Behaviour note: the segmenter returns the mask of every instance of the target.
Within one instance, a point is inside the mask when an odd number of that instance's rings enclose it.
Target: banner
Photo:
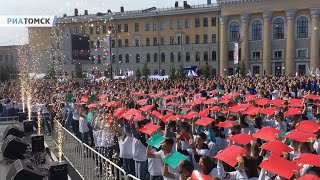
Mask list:
[[[110,41],[109,37],[105,37],[107,38],[104,38],[103,52],[103,56],[105,60],[105,64],[110,64],[111,60],[110,62],[111,58],[110,49]]]
[[[239,56],[238,51],[239,53],[239,48],[238,43],[234,43],[234,64],[238,64],[239,62]]]
[[[31,15],[33,16],[27,15],[29,16],[0,16],[0,27],[55,27],[56,22],[57,20],[57,16],[39,16]]]

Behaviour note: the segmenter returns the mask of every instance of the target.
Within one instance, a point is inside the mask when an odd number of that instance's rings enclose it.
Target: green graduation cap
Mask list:
[[[73,94],[66,94],[66,102],[72,102],[73,100]]]
[[[175,153],[174,153],[169,157],[163,159],[164,163],[168,164],[170,167],[174,168],[174,169],[178,167],[179,163],[184,160],[188,159],[188,157],[176,151]]]
[[[283,132],[279,134],[280,139],[281,138],[284,137],[287,133],[288,132]],[[291,144],[291,140],[289,139],[287,139],[285,143],[285,144],[289,146]]]
[[[222,94],[222,90],[220,89],[216,89],[216,91],[220,94]]]
[[[184,115],[188,112],[186,110],[182,110],[181,109],[180,114]]]
[[[89,98],[90,101],[94,101],[96,99],[95,95],[91,95]]]
[[[162,142],[166,139],[167,138],[165,138],[159,134],[158,133],[154,135],[151,137],[151,139],[146,142],[147,144],[156,148],[159,148],[161,143]]]

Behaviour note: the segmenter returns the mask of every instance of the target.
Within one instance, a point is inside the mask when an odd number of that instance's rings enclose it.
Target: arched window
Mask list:
[[[158,70],[154,70],[154,75],[158,75]]]
[[[139,38],[135,38],[135,46],[140,46],[140,39]]]
[[[273,23],[273,39],[284,39],[284,20],[281,18],[276,18]]]
[[[153,40],[153,46],[157,46],[158,44],[157,37],[154,37]]]
[[[203,55],[204,59],[204,61],[208,61],[208,52],[206,50]]]
[[[146,57],[146,61],[149,62],[150,62],[150,58],[151,59],[150,53],[147,53]]]
[[[136,54],[136,63],[140,63],[140,55],[138,54]]]
[[[101,64],[101,57],[102,56],[98,55],[98,64]]]
[[[190,62],[190,53],[188,52],[186,52],[186,62]]]
[[[254,22],[253,20],[251,33],[252,39],[253,40],[262,40],[262,25],[261,21],[257,20],[255,20]]]
[[[95,58],[93,54],[91,57],[91,63],[94,64],[95,64]]]
[[[174,62],[174,57],[175,59],[174,54],[172,51],[170,54],[170,62]]]
[[[161,76],[165,76],[166,74],[165,70],[163,68],[161,71]]]
[[[165,62],[165,53],[161,53],[161,62]]]
[[[212,51],[212,61],[216,61],[216,51]]]
[[[100,48],[100,40],[97,40],[96,44],[97,42],[97,48]]]
[[[122,54],[120,54],[119,57],[119,63],[122,63]]]
[[[154,62],[158,62],[158,54],[156,53],[154,53]]]
[[[196,61],[200,61],[200,52],[197,51],[196,54],[195,59]]]
[[[231,23],[229,29],[230,34],[229,32],[230,41],[233,42],[238,41],[240,28],[239,22],[234,21],[234,22]]]
[[[309,30],[308,25],[309,27],[308,22],[308,18],[304,16],[302,16],[298,18],[297,21],[297,38],[308,38],[308,28]]]
[[[112,63],[115,63],[116,56],[114,55],[112,55]]]
[[[126,54],[125,58],[125,62],[128,63],[129,63],[129,54]]]
[[[170,36],[170,45],[174,45],[174,37],[172,36]]]
[[[178,62],[181,62],[181,52],[179,52],[178,55]]]

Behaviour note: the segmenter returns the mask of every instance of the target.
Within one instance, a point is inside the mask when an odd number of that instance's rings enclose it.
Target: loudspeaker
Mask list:
[[[19,122],[24,122],[22,121],[27,120],[27,113],[25,112],[20,112],[18,113],[19,117]]]
[[[8,173],[6,177],[6,180],[43,180],[44,176],[44,175],[37,166],[28,162],[25,162],[19,159],[15,161]]]
[[[68,164],[65,162],[50,162],[49,165],[50,165],[48,177],[48,180],[68,180]]]
[[[33,153],[40,152],[44,152],[45,147],[44,144],[44,135],[32,135],[31,137],[31,141],[32,151]]]
[[[7,139],[5,138],[9,135],[13,135],[17,137],[22,138],[24,134],[24,133],[21,129],[16,126],[12,125],[9,125],[6,129],[3,136],[3,139]]]
[[[34,121],[33,120],[29,121],[30,120],[26,120],[24,121],[23,122],[24,128],[24,132],[27,133],[33,133],[34,131],[33,126],[34,128]]]
[[[15,136],[11,135],[7,136],[7,137],[2,145],[1,150],[3,152],[3,156],[10,159],[17,159],[22,158],[27,148],[28,144],[24,142],[19,138]]]

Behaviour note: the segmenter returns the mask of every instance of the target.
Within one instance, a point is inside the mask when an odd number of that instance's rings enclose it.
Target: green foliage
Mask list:
[[[6,81],[10,79],[16,79],[18,74],[18,69],[14,66],[8,66],[6,67],[0,66],[0,81]]]
[[[136,78],[139,79],[140,79],[142,75],[141,76],[141,72],[139,68],[136,70]]]
[[[150,74],[151,73],[149,68],[148,67],[146,63],[145,63],[143,69],[142,70],[142,74],[145,78],[149,78],[148,77]],[[140,71],[139,68],[138,70]],[[141,77],[141,72],[140,75]]]
[[[183,71],[183,67],[184,66],[180,65],[178,70],[177,77],[178,78],[182,79],[186,77],[186,76]]]
[[[56,75],[55,70],[53,66],[49,66],[45,76],[45,79],[55,79],[55,73]]]
[[[176,79],[176,71],[174,67],[172,66],[171,65],[170,72],[170,79]]]
[[[204,68],[203,74],[205,78],[209,78],[210,76],[210,68],[208,64],[208,62],[206,62],[206,64]]]

